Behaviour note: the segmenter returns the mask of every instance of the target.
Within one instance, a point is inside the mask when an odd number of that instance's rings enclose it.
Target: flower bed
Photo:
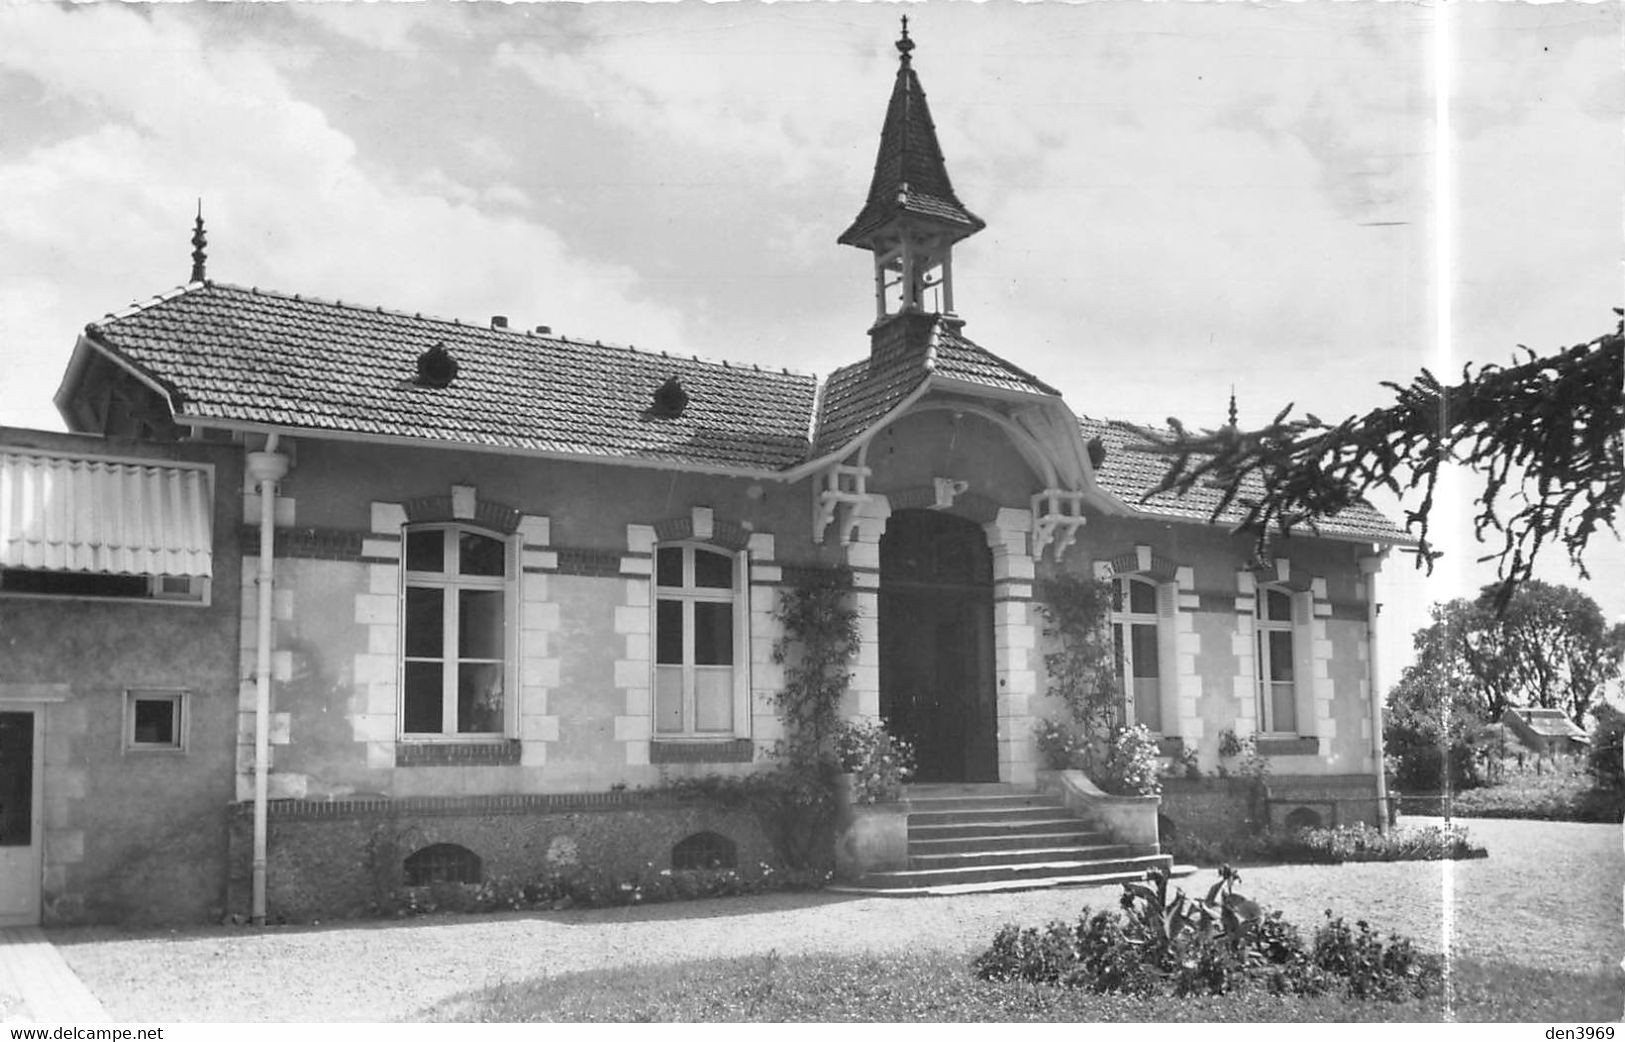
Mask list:
[[[818,889],[829,879],[826,872],[778,870],[763,862],[751,869],[656,869],[651,865],[633,876],[615,876],[586,869],[548,874],[526,881],[497,879],[478,883],[445,882],[398,888],[382,911],[404,916],[451,912],[466,913],[523,910],[551,910],[638,905],[764,893],[769,891]]]

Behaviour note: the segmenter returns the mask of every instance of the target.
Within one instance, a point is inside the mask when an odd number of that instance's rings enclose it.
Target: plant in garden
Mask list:
[[[1120,795],[1153,796],[1161,793],[1161,785],[1158,743],[1145,726],[1137,725],[1118,729],[1113,736],[1108,757],[1098,782],[1105,791]]]
[[[1035,724],[1034,733],[1038,750],[1045,768],[1051,770],[1083,769],[1085,742],[1075,726],[1045,718]]]
[[[846,722],[839,727],[835,736],[836,760],[841,771],[852,776],[852,800],[859,803],[892,802],[900,797],[902,787],[913,775],[915,768],[914,751],[907,742],[888,733],[882,724]]]
[[[830,754],[830,743],[839,722],[840,704],[851,682],[850,664],[859,647],[857,611],[852,602],[852,575],[846,568],[804,569],[797,581],[783,589],[772,616],[783,628],[772,649],[772,661],[784,667],[784,684],[773,698],[785,725],[785,755],[790,761],[806,765],[827,762]]]
[[[1044,656],[1049,695],[1067,707],[1076,739],[1077,765],[1098,782],[1111,754],[1111,741],[1122,716],[1123,702],[1116,655],[1109,624],[1113,593],[1112,583],[1063,573],[1038,584],[1036,606],[1044,621],[1044,635],[1051,648]]]
[[[981,980],[1054,984],[1099,992],[1151,996],[1221,995],[1255,988],[1275,993],[1314,995],[1338,989],[1351,998],[1396,1000],[1436,993],[1442,981],[1442,958],[1420,952],[1406,939],[1391,936],[1385,944],[1362,922],[1354,932],[1340,919],[1329,918],[1307,950],[1296,926],[1235,892],[1240,875],[1226,865],[1204,898],[1192,899],[1176,888],[1170,892],[1166,873],[1154,873],[1146,883],[1126,883],[1118,912],[1083,910],[1074,928],[1055,921],[1043,930],[1006,925],[973,963],[973,973]]]

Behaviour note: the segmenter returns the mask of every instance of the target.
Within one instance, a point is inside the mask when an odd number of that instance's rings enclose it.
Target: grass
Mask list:
[[[968,969],[974,953],[917,952],[903,955],[818,955],[783,958],[776,955],[609,969],[499,985],[448,999],[415,1018],[443,1022],[840,1022],[1091,1022],[1350,1022],[1355,1021],[1602,1022],[1620,1017],[1618,973],[1582,974],[1457,959],[1452,969],[1452,998],[1395,1003],[1322,996],[1310,998],[1251,994],[1185,999],[1097,995],[1054,986],[981,982]]]
[[[1625,815],[1625,792],[1597,790],[1586,772],[1559,767],[1542,773],[1531,771],[1508,771],[1497,784],[1452,793],[1450,814],[1459,817],[1510,818],[1560,821],[1603,822],[1619,823]],[[1409,814],[1444,814],[1443,797],[1437,794],[1407,795],[1402,798],[1402,812]]]

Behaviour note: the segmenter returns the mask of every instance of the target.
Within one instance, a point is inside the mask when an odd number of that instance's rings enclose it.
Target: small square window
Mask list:
[[[185,692],[172,691],[131,690],[127,692],[126,705],[125,748],[129,750],[182,750],[185,746]]]

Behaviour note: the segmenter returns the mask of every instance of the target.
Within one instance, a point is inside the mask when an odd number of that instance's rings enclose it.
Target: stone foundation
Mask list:
[[[273,801],[268,822],[267,918],[277,922],[373,915],[390,893],[405,883],[403,863],[412,853],[437,844],[455,844],[479,857],[482,880],[537,878],[549,872],[583,868],[617,876],[670,867],[673,846],[701,831],[719,834],[735,845],[738,867],[779,863],[753,812],[624,793],[569,795],[333,801]],[[240,802],[232,810],[228,906],[232,915],[248,916],[251,897],[252,805]]]

